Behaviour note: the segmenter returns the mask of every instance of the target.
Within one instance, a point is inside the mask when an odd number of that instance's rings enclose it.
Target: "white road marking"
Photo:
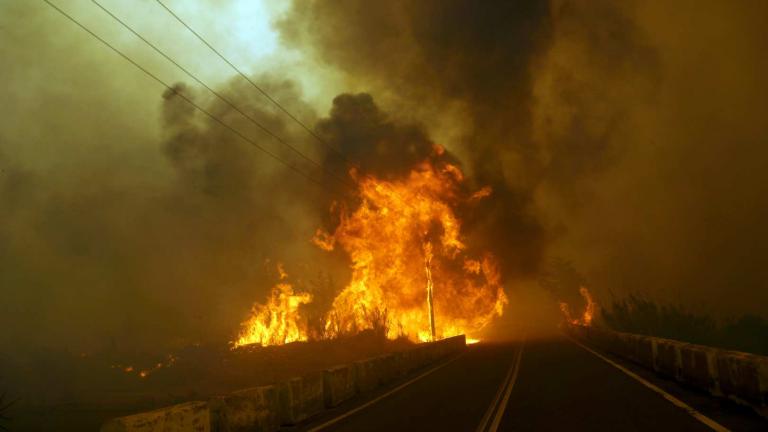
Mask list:
[[[497,393],[488,409],[483,417],[479,426],[476,430],[476,432],[484,432],[490,419],[503,396],[505,390],[511,377],[514,373],[515,367],[516,362],[513,362],[510,366],[507,374],[499,387]]]
[[[415,382],[429,375],[453,362],[464,354],[466,349],[459,354],[451,359],[427,371],[391,390],[345,413],[311,429],[306,432],[316,432],[326,428],[372,405],[389,396]]]
[[[518,349],[514,360],[492,403],[489,407],[482,419],[480,424],[477,429],[477,432],[486,432],[484,431],[494,432],[497,430],[507,406],[510,395],[516,381],[519,371],[524,345],[524,340]],[[489,427],[488,423],[491,419],[492,416],[494,418]]]
[[[519,368],[520,364],[524,347],[524,341],[519,348],[517,357],[513,376],[511,378],[503,399],[489,430],[489,432],[496,432],[507,406],[509,398],[511,394],[512,390],[517,378],[520,367]]]
[[[704,415],[679,399],[666,392],[657,386],[644,379],[638,375],[599,353],[584,345],[568,335],[564,335],[570,340],[577,345],[608,363],[636,380],[651,390],[659,394],[673,404],[682,409],[705,425],[718,432],[730,432],[730,430]]]

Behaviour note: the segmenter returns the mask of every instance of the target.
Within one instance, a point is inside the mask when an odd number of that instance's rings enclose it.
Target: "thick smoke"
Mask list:
[[[85,350],[144,348],[160,352],[197,342],[232,340],[253,302],[263,299],[274,282],[275,261],[285,261],[287,270],[311,279],[330,268],[326,256],[311,246],[310,240],[329,201],[322,189],[300,177],[189,106],[172,92],[166,91],[42,4],[13,3],[2,6],[0,54],[7,62],[0,72],[4,85],[0,122],[0,322],[0,346],[5,354],[46,347]],[[218,88],[247,113],[316,160],[323,160],[305,135],[241,79],[233,79]],[[251,137],[255,142],[326,183],[317,167],[312,167],[204,90],[180,84],[175,89]],[[264,76],[253,78],[298,116],[313,124],[316,115],[292,80]],[[74,12],[103,35],[109,22],[102,18],[89,21],[85,8]],[[127,49],[152,70],[163,72],[162,64]]]
[[[52,184],[39,174],[5,163],[0,188],[2,203],[0,285],[8,289],[9,301],[3,302],[3,326],[25,323],[17,332],[3,332],[3,342],[24,346],[68,346],[74,349],[141,346],[157,348],[211,340],[229,340],[252,302],[263,298],[271,285],[276,261],[291,263],[316,263],[322,269],[323,254],[311,255],[310,239],[329,202],[324,190],[300,177],[195,110],[169,90],[162,97],[162,139],[154,153],[164,158],[172,170],[165,184],[151,185],[124,184],[110,174],[108,166],[121,164],[118,160],[99,160],[95,166],[83,164],[84,174]],[[276,112],[235,80],[225,92],[251,115],[282,136],[293,137],[297,147],[305,143],[292,125],[287,125]],[[254,138],[254,142],[290,161],[293,154],[267,136],[260,138],[254,127],[225,104],[207,99],[182,84],[174,90],[202,104],[218,116]],[[300,99],[291,83],[270,81],[266,78],[259,83],[282,100]],[[298,111],[309,108],[292,106]]]
[[[334,98],[329,118],[318,121],[317,130],[338,153],[331,152],[328,156],[327,164],[331,169],[343,171],[353,166],[365,172],[386,178],[401,176],[416,164],[429,157],[434,150],[434,145],[422,127],[416,124],[401,124],[393,121],[378,108],[370,94],[342,94]]]
[[[612,292],[619,295],[635,292],[718,313],[767,312],[765,231],[761,222],[768,210],[761,185],[766,183],[765,157],[767,76],[765,6],[753,2],[697,3],[695,9],[676,4],[553,1],[493,2],[447,1],[406,1],[370,2],[353,0],[297,2],[280,24],[284,40],[344,73],[350,86],[368,88],[385,109],[399,116],[423,118],[432,136],[460,156],[475,182],[494,186],[494,198],[468,222],[476,242],[486,242],[505,259],[507,277],[536,275],[552,256],[572,261],[603,300]]]
[[[298,47],[311,47],[319,58],[348,73],[350,82],[371,88],[376,97],[388,102],[388,108],[403,119],[421,112],[426,119],[449,116],[447,128],[460,131],[458,142],[441,142],[467,160],[464,169],[472,173],[477,186],[493,186],[495,199],[484,202],[466,224],[474,233],[474,241],[506,258],[507,275],[525,276],[536,272],[540,259],[543,235],[538,223],[530,214],[532,176],[540,169],[529,146],[531,123],[531,63],[548,44],[551,31],[548,4],[541,2],[503,2],[481,3],[463,1],[379,2],[346,1],[342,2],[295,2],[292,12],[280,25],[285,39]],[[394,166],[405,166],[410,159],[406,157]],[[442,134],[433,130],[436,137]]]

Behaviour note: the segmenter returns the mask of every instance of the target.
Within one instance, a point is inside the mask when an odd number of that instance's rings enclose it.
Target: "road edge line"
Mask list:
[[[706,416],[689,405],[655,385],[629,370],[610,359],[584,345],[568,335],[563,335],[572,342],[618,369],[642,384],[646,387],[660,395],[677,407],[682,409],[699,421],[714,430],[720,432],[730,432],[732,431]]]

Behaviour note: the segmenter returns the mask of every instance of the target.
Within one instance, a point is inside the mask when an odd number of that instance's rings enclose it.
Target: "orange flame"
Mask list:
[[[580,292],[581,296],[585,299],[586,303],[586,307],[582,317],[582,324],[587,326],[591,325],[592,320],[594,316],[596,304],[594,302],[590,292],[585,287],[581,287]]]
[[[453,210],[462,202],[459,186],[464,177],[458,167],[448,164],[436,165],[427,161],[419,164],[405,180],[389,181],[366,175],[358,179],[361,204],[351,214],[341,209],[339,225],[332,234],[319,230],[313,241],[320,247],[329,251],[338,245],[351,257],[352,280],[335,299],[326,320],[326,335],[332,337],[375,327],[382,313],[386,314],[384,325],[389,338],[405,335],[414,340],[426,341],[436,337],[447,337],[462,333],[476,335],[496,317],[502,315],[504,306],[508,301],[500,281],[498,266],[494,257],[487,252],[478,258],[469,255],[460,235],[461,224]],[[474,200],[490,193],[489,189],[475,195]]]
[[[584,312],[580,318],[573,318],[568,304],[564,302],[560,302],[559,305],[561,311],[566,321],[572,324],[590,326],[595,314],[596,304],[593,300],[592,296],[588,289],[584,287],[580,287],[579,291],[586,303]]]
[[[297,341],[304,341],[308,340],[306,324],[300,314],[300,306],[312,302],[312,294],[295,292],[290,284],[281,282],[274,287],[266,304],[253,304],[250,318],[243,323],[239,337],[234,343],[234,347],[257,343],[263,346],[284,344]],[[280,263],[277,270],[281,281],[288,277]]]
[[[454,211],[459,204],[475,202],[491,194],[489,186],[467,196],[461,194],[462,172],[457,166],[445,163],[438,165],[425,161],[412,170],[405,180],[387,181],[353,171],[351,175],[358,183],[360,204],[352,213],[337,203],[332,204],[331,211],[338,209],[341,221],[333,233],[317,230],[312,242],[323,250],[330,251],[339,246],[350,256],[352,271],[351,281],[337,296],[325,318],[324,336],[332,338],[369,329],[381,329],[388,338],[406,336],[416,341],[426,341],[466,333],[470,340],[477,342],[480,333],[496,316],[501,316],[508,301],[500,281],[500,274],[495,258],[488,252],[475,257],[468,253],[460,235],[461,224]],[[266,303],[254,305],[249,319],[245,321],[234,347],[250,344],[275,345],[308,339],[306,321],[301,315],[300,306],[312,301],[311,294],[295,292],[290,284],[283,282],[276,285]],[[278,265],[280,281],[287,279],[282,265]]]

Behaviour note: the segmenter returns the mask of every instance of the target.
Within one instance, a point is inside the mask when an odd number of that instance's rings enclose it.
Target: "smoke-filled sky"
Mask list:
[[[501,259],[507,291],[534,284],[551,259],[570,259],[600,299],[636,293],[722,315],[768,312],[768,198],[768,3],[757,1],[591,2],[565,1],[478,2],[466,0],[385,1],[167,1],[170,6],[282,104],[348,158],[372,173],[397,177],[439,142],[459,161],[473,187],[493,186],[493,195],[464,220],[469,243],[492,250]],[[328,205],[346,193],[340,184],[304,160],[297,164],[327,186],[319,188],[201,115],[42,2],[15,0],[0,3],[0,291],[0,345],[76,347],[171,345],[230,338],[254,301],[261,299],[274,281],[274,263],[280,261],[310,290],[327,272],[344,285],[343,258],[319,251],[310,242],[315,229],[329,223]],[[103,4],[252,116],[338,176],[345,175],[338,157],[292,122],[195,39],[154,1],[103,0]],[[258,144],[288,160],[296,157],[137,40],[88,0],[60,0],[55,3],[174,86],[175,90],[246,132]]]

